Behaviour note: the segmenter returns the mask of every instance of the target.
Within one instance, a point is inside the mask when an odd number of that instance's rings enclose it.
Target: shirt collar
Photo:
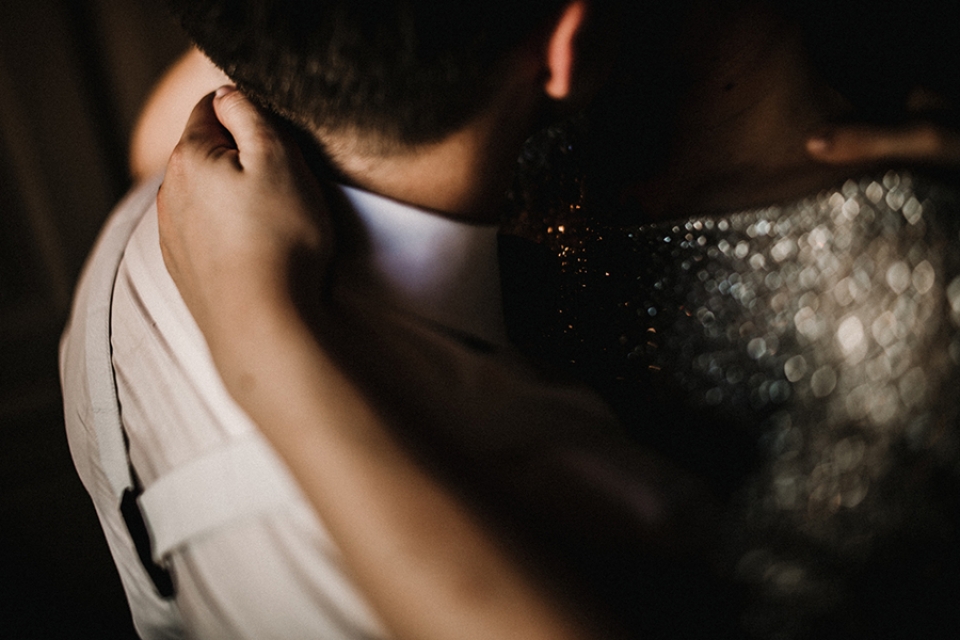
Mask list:
[[[374,295],[384,296],[389,304],[453,331],[497,345],[506,344],[497,249],[498,225],[479,225],[461,222],[362,190],[340,185],[340,190],[355,214],[364,247],[345,267],[344,276],[351,286],[360,286]]]

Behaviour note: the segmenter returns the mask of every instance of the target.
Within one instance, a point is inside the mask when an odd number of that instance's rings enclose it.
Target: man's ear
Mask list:
[[[585,21],[587,13],[587,4],[585,0],[572,0],[567,4],[554,24],[546,48],[546,64],[549,75],[544,85],[544,91],[549,97],[559,100],[569,97],[572,91],[574,69],[577,56],[577,38]]]

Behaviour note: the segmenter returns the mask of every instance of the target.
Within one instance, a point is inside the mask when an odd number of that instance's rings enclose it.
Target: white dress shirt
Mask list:
[[[337,549],[280,460],[224,388],[202,336],[164,267],[158,241],[154,182],[143,184],[117,209],[85,271],[60,353],[69,441],[76,466],[96,506],[128,596],[138,631],[146,639],[183,637],[244,639],[383,638],[386,632],[353,583]],[[335,294],[357,319],[351,340],[342,349],[348,365],[383,409],[433,446],[446,447],[479,467],[531,450],[571,429],[612,423],[604,406],[583,389],[545,383],[505,346],[497,260],[496,227],[461,223],[363,191],[341,187],[358,235],[336,272]],[[132,485],[131,464],[144,492],[138,501],[149,531],[153,558],[171,572],[176,591],[173,600],[159,597],[135,553],[129,532],[117,509],[123,489]]]

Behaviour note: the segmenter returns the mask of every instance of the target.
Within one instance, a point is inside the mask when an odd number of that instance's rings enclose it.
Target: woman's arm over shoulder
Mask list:
[[[294,146],[285,141],[240,93],[226,89],[203,99],[192,114],[182,140],[173,155],[158,200],[161,246],[167,268],[204,334],[227,389],[280,454],[335,540],[361,589],[397,638],[569,640],[588,638],[576,613],[562,607],[515,562],[485,525],[439,482],[420,467],[385,427],[385,421],[331,357],[297,307],[289,285],[292,255],[315,254],[314,264],[322,266],[329,233],[317,219],[324,206],[319,187]],[[325,323],[338,321],[335,314],[321,312]]]

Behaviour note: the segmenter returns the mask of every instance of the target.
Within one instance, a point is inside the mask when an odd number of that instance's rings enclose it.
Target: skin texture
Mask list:
[[[215,362],[227,388],[285,460],[342,551],[360,586],[397,638],[463,638],[570,639],[591,637],[510,560],[493,536],[458,501],[411,460],[361,394],[322,349],[289,292],[291,253],[314,255],[322,263],[324,232],[313,216],[320,199],[318,184],[305,179],[305,166],[295,147],[276,135],[252,105],[239,92],[228,90],[204,98],[194,111],[169,166],[167,180],[157,199],[164,261],[207,339]],[[226,216],[195,216],[196,210],[224,210],[224,204],[235,204]],[[210,233],[211,224],[225,233]]]

